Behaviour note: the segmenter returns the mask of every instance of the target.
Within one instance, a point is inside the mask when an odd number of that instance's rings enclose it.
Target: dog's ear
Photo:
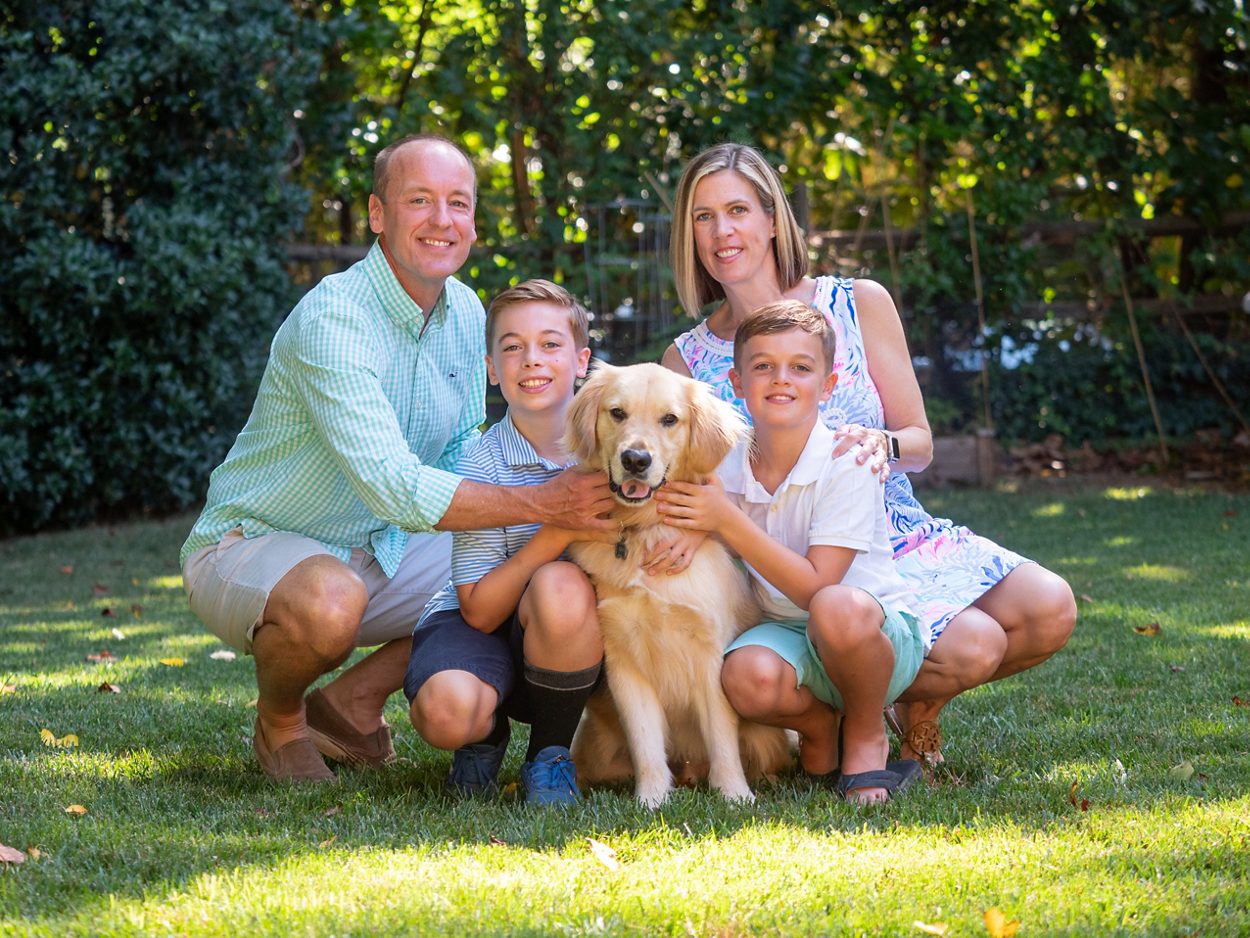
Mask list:
[[[563,442],[564,450],[584,464],[591,461],[598,447],[597,422],[601,400],[613,373],[617,369],[602,363],[596,363],[590,376],[575,395],[566,418],[566,428]]]
[[[717,398],[707,385],[693,379],[688,379],[687,394],[690,418],[690,442],[687,465],[694,476],[707,476],[712,474],[732,448],[749,431],[746,422],[732,405]]]

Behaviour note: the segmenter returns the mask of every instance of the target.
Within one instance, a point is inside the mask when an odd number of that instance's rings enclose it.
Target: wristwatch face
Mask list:
[[[900,457],[900,447],[898,437],[888,432],[886,434],[889,445],[889,462],[897,461]]]

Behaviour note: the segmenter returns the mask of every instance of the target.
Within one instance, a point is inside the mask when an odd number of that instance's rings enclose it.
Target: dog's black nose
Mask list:
[[[648,451],[640,449],[629,449],[622,452],[621,457],[621,465],[628,473],[639,474],[645,472],[652,462],[652,457]]]

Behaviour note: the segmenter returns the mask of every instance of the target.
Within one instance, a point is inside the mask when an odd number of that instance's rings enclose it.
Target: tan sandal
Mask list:
[[[941,754],[942,736],[938,722],[931,720],[924,720],[913,725],[902,737],[903,744],[917,754],[926,765],[932,766],[941,761]]]

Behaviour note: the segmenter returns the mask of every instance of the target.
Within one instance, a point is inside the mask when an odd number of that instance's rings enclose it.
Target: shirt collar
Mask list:
[[[790,485],[809,485],[819,480],[825,463],[830,459],[835,441],[833,432],[818,418],[801,453],[793,468],[774,494],[770,494],[756,481],[750,465],[751,441],[747,440],[738,444],[725,459],[718,471],[718,475],[727,492],[741,495],[751,502],[769,502]]]
[[[426,314],[401,285],[387,259],[379,238],[375,242],[362,262],[367,276],[374,288],[387,314],[398,326],[419,337],[425,323]],[[431,322],[438,322],[445,316],[447,291],[445,285],[429,314]]]
[[[513,468],[538,465],[550,470],[562,470],[572,463],[571,459],[563,463],[554,462],[538,454],[531,443],[522,435],[513,422],[509,411],[500,422],[498,431],[500,448],[506,465]]]

